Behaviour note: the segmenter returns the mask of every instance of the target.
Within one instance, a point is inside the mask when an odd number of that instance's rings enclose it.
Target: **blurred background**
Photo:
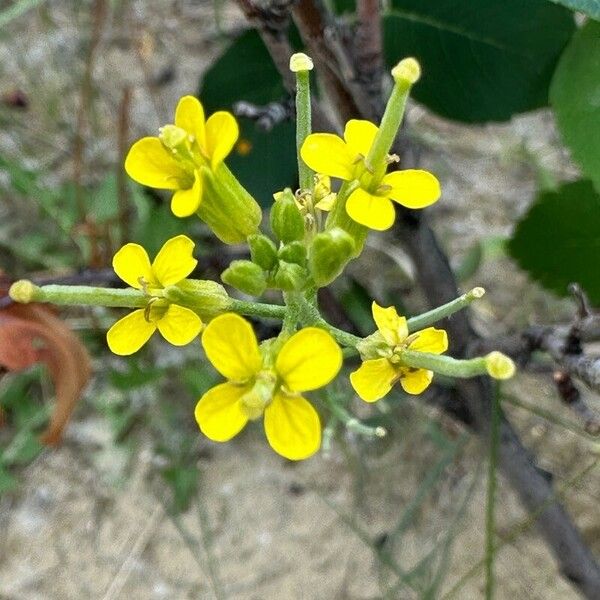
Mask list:
[[[229,444],[213,444],[200,435],[193,417],[195,402],[219,378],[203,358],[200,343],[177,349],[156,338],[134,357],[122,358],[109,354],[104,335],[120,311],[100,308],[43,309],[43,314],[16,313],[3,297],[0,313],[0,356],[5,367],[0,378],[0,599],[180,599],[181,598],[274,599],[478,598],[482,596],[487,451],[469,431],[425,401],[396,393],[375,408],[351,398],[347,408],[362,419],[362,427],[346,428],[333,418],[327,419],[324,449],[317,457],[295,465],[270,451],[259,426],[250,427]],[[20,1],[0,3],[0,289],[22,276],[40,282],[118,284],[110,267],[113,253],[127,240],[142,243],[151,255],[171,236],[183,232],[194,238],[201,277],[217,280],[229,260],[243,255],[244,249],[219,245],[199,220],[173,218],[163,196],[130,182],[121,166],[131,142],[170,121],[179,96],[199,93],[208,110],[227,109],[238,99],[263,104],[286,96],[270,61],[232,0]],[[407,118],[421,165],[436,174],[442,183],[443,199],[428,212],[463,289],[482,284],[488,294],[472,308],[474,327],[486,336],[519,330],[531,323],[572,319],[574,304],[542,288],[508,255],[507,242],[540,190],[578,179],[579,171],[559,137],[551,109],[542,107],[497,118],[457,118],[441,114],[425,100],[411,103]],[[554,473],[560,494],[593,551],[600,552],[600,471],[587,468],[600,447],[581,422],[561,401],[550,378],[526,372],[504,387],[501,403],[541,466]],[[360,334],[371,333],[370,300],[396,305],[411,315],[425,307],[415,283],[415,267],[400,246],[382,236],[371,237],[363,254],[324,298],[333,319]],[[500,481],[497,504],[497,598],[575,599],[512,490]],[[269,134],[243,119],[242,136],[229,163],[265,207],[274,191],[295,183],[294,125],[286,121]],[[39,441],[54,410],[66,414],[75,409],[60,441],[51,435]],[[10,347],[28,337],[31,356],[10,357]],[[232,41],[244,48],[249,64],[236,61]],[[32,335],[31,322],[42,328],[43,353]],[[373,434],[377,425],[389,430],[383,440]],[[260,331],[267,336],[272,325],[263,323]]]

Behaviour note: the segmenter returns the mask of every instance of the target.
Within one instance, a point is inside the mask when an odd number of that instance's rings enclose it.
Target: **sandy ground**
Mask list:
[[[219,598],[255,600],[418,598],[410,586],[393,587],[397,577],[372,547],[392,530],[441,452],[427,433],[433,418],[450,439],[462,435],[456,426],[417,403],[406,404],[397,414],[401,422],[393,441],[362,443],[347,435],[344,445],[334,442],[331,452],[298,465],[286,464],[269,450],[257,426],[226,446],[199,440],[200,504],[176,522],[165,512],[165,487],[153,476],[156,459],[149,433],[141,431],[137,448],[115,467],[115,455],[98,453],[112,442],[106,423],[90,410],[89,397],[77,414],[60,449],[46,451],[20,474],[24,483],[17,494],[0,498],[0,600]],[[531,203],[538,165],[564,179],[576,174],[557,141],[551,118],[544,112],[520,118],[507,125],[472,128],[444,123],[413,107],[414,136],[423,144],[423,164],[439,175],[445,194],[431,216],[457,264],[477,238],[509,234],[512,222]],[[136,2],[123,2],[124,13],[106,28],[94,75],[99,128],[114,111],[123,83],[133,84],[132,122],[135,133],[151,131],[169,117],[177,96],[194,91],[198,77],[218,49],[212,6],[204,2]],[[32,166],[57,163],[56,177],[60,178],[76,104],[72,78],[81,70],[81,50],[87,25],[83,8],[57,2],[12,24],[12,37],[0,41],[2,79],[31,90],[31,117],[0,133],[0,148],[29,155]],[[484,556],[485,452],[474,439],[467,439],[416,513],[402,541],[391,550],[392,558],[406,570],[440,543],[451,526],[456,538],[443,591],[447,591]],[[504,543],[497,557],[498,598],[560,600],[577,596],[557,574],[552,560],[511,491],[502,481],[499,488],[497,530]],[[488,334],[570,312],[568,303],[551,298],[523,276],[507,258],[490,259],[469,285],[484,284],[489,294],[475,309],[475,326]],[[594,458],[594,445],[523,410],[509,407],[508,411],[543,466],[556,473],[559,482],[567,481]],[[565,494],[565,501],[593,548],[600,554],[599,516],[600,473],[597,469]],[[565,418],[575,420],[559,403],[548,381],[524,375],[510,386],[510,391]],[[114,159],[114,138],[104,134],[86,148],[91,165]],[[479,570],[454,597],[468,599],[482,596],[483,577]],[[174,79],[147,94],[147,81],[170,68]],[[56,127],[41,122],[42,107],[54,110]],[[225,5],[224,22],[235,28],[238,17]],[[46,131],[43,152],[33,153],[40,131]],[[465,496],[469,497],[461,519],[455,517]],[[147,49],[146,58],[139,58],[139,43]],[[369,249],[366,262],[380,250]]]

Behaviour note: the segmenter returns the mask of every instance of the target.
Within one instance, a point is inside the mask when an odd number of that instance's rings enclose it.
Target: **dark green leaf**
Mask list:
[[[535,203],[517,226],[514,234],[508,245],[509,254],[535,279],[549,289],[561,295],[566,295],[568,283],[577,282],[582,286],[595,304],[600,304],[600,270],[597,265],[600,247],[600,196],[589,181],[578,181],[566,184],[556,191],[548,191],[540,193]]]
[[[595,19],[600,19],[600,0],[549,0],[551,1],[569,8],[575,11],[581,12]]]
[[[555,110],[558,125],[565,143],[569,146],[575,159],[580,165],[585,175],[593,181],[596,188],[600,192],[600,23],[590,21],[574,35],[562,56],[553,79],[550,94],[551,103]]]
[[[406,56],[415,56],[422,65],[423,75],[413,92],[414,98],[442,116],[468,122],[503,121],[518,113],[546,105],[548,88],[556,62],[574,29],[573,16],[566,8],[553,5],[545,0],[477,0],[437,0],[433,2],[418,0],[393,0],[392,7],[384,19],[384,38],[386,59],[390,67]]]
[[[261,105],[284,99],[286,95],[281,78],[256,30],[249,30],[237,38],[206,74],[200,88],[200,97],[208,114],[219,109],[230,110],[235,102],[242,100]],[[273,203],[272,194],[287,186],[295,187],[297,165],[295,155],[295,128],[293,123],[285,122],[275,126],[271,132],[260,131],[254,122],[247,119],[240,119],[240,139],[227,161],[233,172],[263,206],[269,206]]]

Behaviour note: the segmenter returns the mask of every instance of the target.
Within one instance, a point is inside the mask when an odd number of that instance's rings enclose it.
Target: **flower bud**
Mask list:
[[[502,380],[509,379],[513,377],[516,371],[516,367],[513,361],[506,355],[498,351],[494,351],[485,356],[486,369],[488,373],[492,378]]]
[[[322,287],[333,281],[340,275],[348,261],[352,258],[355,247],[354,241],[350,234],[338,227],[326,231],[318,234],[313,239],[310,250],[309,266],[311,274],[318,285]]]
[[[271,210],[271,226],[273,231],[278,238],[285,243],[303,239],[305,231],[304,220],[298,208],[293,194],[289,188],[286,188],[279,199],[275,202]]]
[[[266,280],[264,272],[260,266],[248,260],[237,260],[232,262],[228,268],[221,274],[221,278],[224,282],[241,291],[250,295],[259,296],[263,293],[266,288]]]
[[[305,284],[307,280],[307,274],[306,270],[297,264],[280,261],[278,269],[274,279],[275,285],[282,290],[290,292],[300,290]]]
[[[277,249],[273,241],[263,234],[255,234],[248,237],[248,242],[252,261],[261,267],[266,271],[269,271],[275,267],[277,263]]]
[[[215,281],[207,280],[194,280],[186,279],[177,284],[163,289],[163,297],[171,302],[192,308],[200,315],[203,320],[208,320],[228,310],[231,306],[232,300],[227,293],[224,287]]]
[[[221,241],[227,244],[237,244],[245,241],[249,235],[257,233],[262,217],[262,212],[260,206],[230,171],[225,164],[221,163],[214,172],[206,167],[202,168],[204,187],[201,203],[197,211],[198,216],[207,224]]]
[[[280,259],[289,263],[294,263],[302,266],[306,266],[307,253],[305,245],[301,242],[295,241],[285,245],[279,250],[278,255]]]

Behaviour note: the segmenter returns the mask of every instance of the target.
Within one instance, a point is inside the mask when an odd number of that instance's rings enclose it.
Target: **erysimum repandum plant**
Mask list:
[[[247,243],[248,257],[232,260],[220,276],[231,292],[215,281],[190,279],[198,263],[193,257],[194,242],[183,234],[166,241],[152,263],[142,247],[131,242],[116,253],[113,263],[117,275],[130,287],[122,289],[53,285],[39,287],[26,280],[14,283],[9,294],[17,302],[46,302],[128,308],[134,310],[114,324],[107,334],[110,350],[123,356],[138,351],[157,330],[171,345],[191,344],[199,335],[208,360],[226,380],[208,390],[198,401],[194,416],[203,435],[217,443],[231,440],[252,421],[262,421],[269,445],[285,459],[300,460],[316,454],[321,444],[321,417],[314,406],[324,408],[322,419],[334,418],[356,428],[357,419],[349,412],[354,397],[371,403],[393,393],[421,394],[433,382],[435,373],[451,377],[471,377],[485,374],[501,380],[515,373],[512,361],[498,351],[466,360],[449,357],[446,332],[431,325],[479,299],[484,291],[479,287],[449,303],[409,319],[398,315],[394,307],[384,308],[373,302],[373,316],[378,330],[365,339],[334,327],[320,313],[318,290],[340,277],[349,261],[360,256],[368,230],[387,230],[394,221],[394,202],[409,208],[423,208],[437,201],[442,193],[437,178],[424,170],[387,171],[399,161],[391,147],[399,129],[410,90],[419,78],[419,67],[414,59],[404,59],[392,71],[393,87],[381,124],[355,119],[346,124],[343,138],[330,133],[311,133],[310,59],[301,53],[292,57],[290,66],[296,77],[298,189],[291,186],[276,194],[270,213],[270,232],[258,229],[263,216],[258,204],[224,163],[237,139],[239,129],[232,113],[218,112],[206,119],[201,103],[190,95],[181,99],[175,111],[174,123],[162,127],[157,137],[145,137],[133,145],[124,164],[129,175],[141,184],[172,192],[171,208],[178,217],[198,216],[221,241],[228,244]],[[278,335],[259,341],[251,325],[242,315],[279,320],[283,324]],[[280,300],[279,304],[236,298],[232,289],[257,298],[268,290]],[[331,178],[343,180],[339,189],[332,188]],[[337,378],[335,395],[329,394],[329,385]],[[348,373],[343,371],[343,357],[348,359]],[[366,425],[359,425],[360,432],[370,431]],[[346,394],[338,394],[342,380]]]

